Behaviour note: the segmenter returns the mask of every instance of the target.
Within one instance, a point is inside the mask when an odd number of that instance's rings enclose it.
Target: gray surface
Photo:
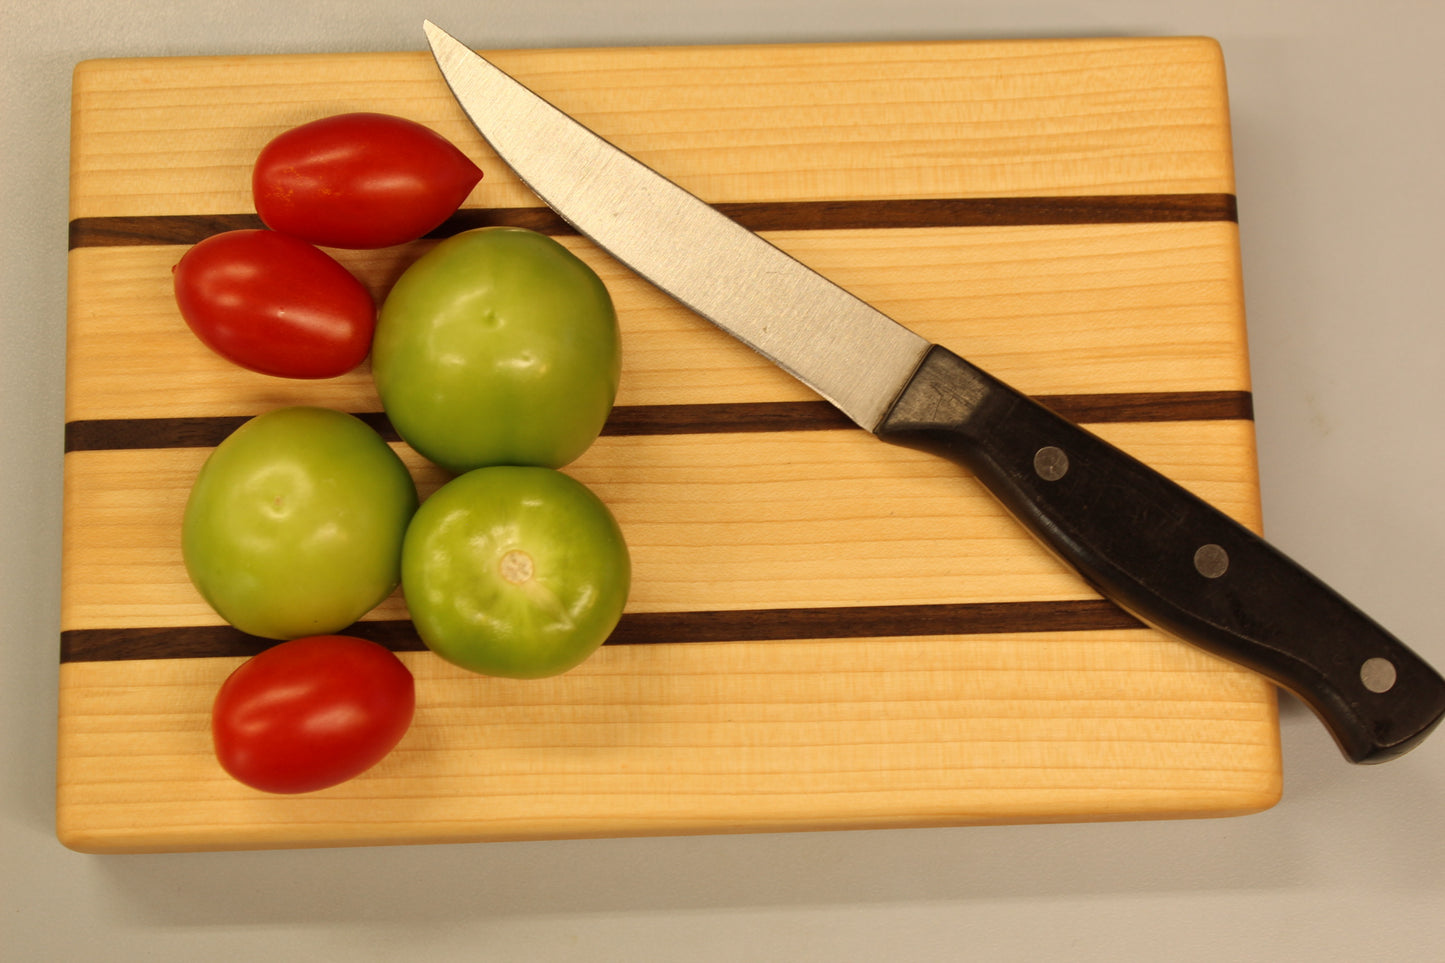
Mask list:
[[[704,0],[332,2],[309,5],[256,0],[218,12],[152,0],[9,0],[0,16],[4,102],[0,378],[6,505],[0,537],[5,764],[0,769],[0,959],[21,960],[481,959],[586,960],[1445,960],[1445,733],[1386,767],[1352,768],[1298,702],[1282,700],[1286,795],[1271,812],[1235,820],[574,842],[186,856],[92,857],[69,853],[53,839],[69,83],[73,63],[90,57],[420,49],[425,16],[481,47],[1103,35],[1204,34],[1221,40],[1229,72],[1266,525],[1270,538],[1343,590],[1433,662],[1445,666],[1445,640],[1437,629],[1445,531],[1440,440],[1445,428],[1445,277],[1441,257],[1445,5],[1433,2],[1032,2],[984,4],[955,0]]]

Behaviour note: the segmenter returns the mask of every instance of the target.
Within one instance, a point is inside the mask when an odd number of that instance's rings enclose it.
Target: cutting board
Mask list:
[[[426,52],[89,61],[74,71],[57,831],[66,846],[92,852],[169,851],[1220,816],[1266,809],[1281,791],[1275,692],[1263,679],[1141,625],[1098,596],[1027,536],[960,468],[871,439],[802,387],[566,230],[485,147],[450,96]],[[301,796],[269,796],[231,781],[213,759],[209,707],[221,680],[265,643],[226,627],[189,585],[179,554],[179,521],[190,483],[211,448],[246,417],[286,404],[321,404],[374,417],[381,410],[367,369],[326,382],[295,382],[244,372],[206,352],[176,314],[169,271],[188,245],[215,231],[255,225],[248,175],[258,148],[288,126],[351,109],[398,113],[432,126],[476,158],[486,177],[441,234],[494,222],[549,231],[598,270],[618,304],[626,355],[618,407],[602,438],[568,470],[611,504],[633,548],[636,584],[618,631],[583,667],[549,681],[498,681],[448,666],[419,645],[399,592],[354,627],[396,650],[417,678],[416,722],[397,749],[373,770],[342,786]],[[1150,463],[1253,528],[1260,523],[1225,77],[1216,43],[1186,38],[494,51],[495,61],[571,114],[923,335],[945,344]],[[435,238],[377,252],[335,252],[378,296]],[[446,479],[390,435],[426,495]]]

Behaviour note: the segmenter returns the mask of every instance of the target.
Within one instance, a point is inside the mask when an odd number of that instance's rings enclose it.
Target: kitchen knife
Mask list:
[[[1250,667],[1295,693],[1315,710],[1350,761],[1366,763],[1391,759],[1420,743],[1445,715],[1445,680],[1424,661],[1359,610],[1246,528],[1148,467],[1043,407],[942,346],[929,343],[590,131],[428,21],[424,28],[439,67],[456,98],[491,147],[543,201],[578,231],[641,276],[787,370],[881,440],[940,454],[971,471],[1048,547],[1075,568],[1096,590],[1142,620],[1229,660]]]

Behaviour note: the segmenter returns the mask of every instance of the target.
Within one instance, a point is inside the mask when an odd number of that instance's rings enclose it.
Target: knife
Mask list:
[[[1099,592],[1142,621],[1266,676],[1310,705],[1350,761],[1367,764],[1391,759],[1418,745],[1445,716],[1445,681],[1426,662],[1346,600],[1245,527],[1130,456],[1059,416],[940,345],[932,344],[823,277],[581,125],[427,20],[423,27],[441,72],[469,118],[496,153],[561,219],[642,277],[788,371],[880,440],[941,455],[974,473],[1028,529]]]

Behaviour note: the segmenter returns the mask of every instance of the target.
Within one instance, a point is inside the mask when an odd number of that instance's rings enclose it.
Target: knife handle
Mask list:
[[[1106,597],[1141,619],[1217,655],[1257,671],[1302,698],[1324,722],[1348,759],[1359,764],[1386,761],[1418,745],[1445,716],[1445,680],[1416,654],[1324,584],[1239,523],[1135,459],[1057,415],[944,348],[934,345],[875,433],[883,440],[941,455],[971,470],[1028,528]]]

